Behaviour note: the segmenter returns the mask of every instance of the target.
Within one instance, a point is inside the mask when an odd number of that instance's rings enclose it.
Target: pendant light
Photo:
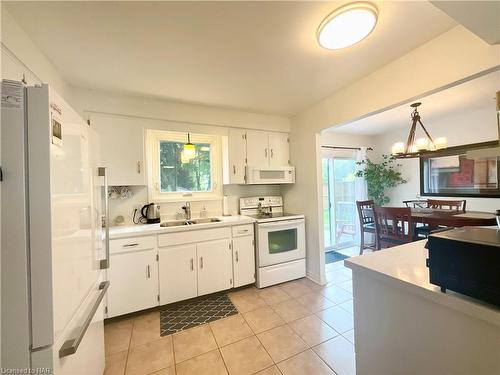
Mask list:
[[[417,108],[422,104],[417,102],[410,105],[414,108],[411,114],[412,123],[406,144],[403,142],[396,142],[392,147],[392,154],[398,158],[409,158],[418,157],[424,154],[446,148],[447,146],[447,139],[444,137],[433,139],[421,121],[421,118]],[[415,139],[417,124],[420,125],[426,136],[426,138],[421,138]]]
[[[191,143],[190,136],[188,132],[188,139],[187,143],[184,144],[182,153],[181,154],[181,163],[183,158],[189,162],[191,159],[195,158],[196,154],[195,144]]]

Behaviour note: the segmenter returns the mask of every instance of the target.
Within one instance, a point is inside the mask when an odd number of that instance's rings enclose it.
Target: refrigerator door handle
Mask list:
[[[105,221],[104,219],[105,225],[105,248],[106,258],[100,261],[100,269],[108,269],[110,266],[110,249],[109,228],[109,224],[110,218],[109,213],[108,190],[108,182],[107,167],[98,167],[98,174],[100,177],[104,177],[104,203]]]
[[[59,350],[59,356],[60,358],[68,356],[76,353],[80,344],[83,339],[88,328],[92,321],[94,316],[102,301],[110,284],[110,281],[100,282],[99,288],[101,291],[97,299],[85,321],[80,331],[75,338],[66,340]]]

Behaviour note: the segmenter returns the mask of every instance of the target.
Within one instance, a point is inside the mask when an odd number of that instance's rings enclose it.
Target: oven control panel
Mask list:
[[[264,207],[270,207],[268,206],[278,207],[283,206],[283,201],[281,196],[265,196],[263,197],[250,197],[240,198],[240,209],[258,208],[259,204]]]

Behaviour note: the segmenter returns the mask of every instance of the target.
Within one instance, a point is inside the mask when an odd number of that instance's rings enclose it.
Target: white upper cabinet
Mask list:
[[[259,131],[252,131],[248,130],[246,138],[247,140],[247,164],[252,167],[258,167],[262,168],[273,167],[281,167],[288,166],[289,162],[289,151],[288,134],[284,133],[267,132]]]
[[[245,184],[245,170],[247,153],[246,130],[242,129],[230,129],[228,135],[228,147],[227,145],[228,153],[227,178],[225,178],[225,183],[230,184]]]
[[[90,117],[91,127],[95,129],[99,135],[101,148],[100,149],[102,166],[108,167],[108,181],[109,185],[146,185],[146,179],[144,157],[144,130],[138,119],[121,118],[110,116],[96,116]]]
[[[288,134],[284,133],[268,133],[269,137],[269,167],[281,167],[289,165],[289,149]]]
[[[249,130],[246,132],[247,154],[247,164],[253,167],[267,167],[269,164],[269,140],[268,133],[263,131],[257,131]]]

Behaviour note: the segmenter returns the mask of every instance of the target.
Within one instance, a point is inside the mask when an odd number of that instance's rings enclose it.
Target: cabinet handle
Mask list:
[[[233,167],[233,174],[236,174],[236,168],[234,164]]]
[[[272,159],[274,157],[273,150],[274,149],[270,149],[270,155]]]
[[[243,229],[245,230],[238,230],[238,234],[241,234],[246,233],[250,230],[246,229]]]
[[[66,340],[63,344],[59,351],[59,359],[76,353],[78,349],[80,344],[83,339],[88,328],[92,322],[95,315],[105,295],[110,284],[110,281],[101,282],[99,286],[100,293],[91,310],[89,315],[86,318],[76,337]]]
[[[268,150],[269,149],[265,148],[265,156],[267,159],[268,155]]]
[[[200,257],[200,269],[203,269],[203,257]]]
[[[150,267],[150,265],[148,265],[147,268],[147,278],[151,278]]]
[[[137,173],[140,174],[141,172],[141,161],[138,161],[137,164]]]
[[[192,258],[190,261],[190,268],[192,272],[194,269],[194,261]]]
[[[139,243],[133,243],[129,244],[125,244],[123,245],[124,249],[126,247],[134,247],[139,245]]]
[[[239,262],[238,250],[237,252],[236,250],[235,254],[236,262]]]

